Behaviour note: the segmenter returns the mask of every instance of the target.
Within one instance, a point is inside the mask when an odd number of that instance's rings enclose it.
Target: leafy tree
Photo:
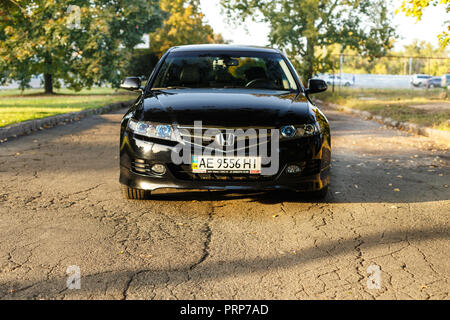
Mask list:
[[[440,4],[445,5],[447,14],[450,12],[450,0],[403,0],[400,10],[404,12],[408,16],[414,17],[419,21],[421,20],[423,12],[425,8],[431,5],[436,6]],[[445,47],[449,44],[450,40],[450,24],[447,20],[447,30],[445,30],[438,36],[441,46]]]
[[[172,46],[190,44],[215,43],[223,43],[224,41],[220,34],[214,34],[213,29],[203,21],[204,17],[199,8],[200,4],[200,0],[160,0],[161,9],[166,15],[163,25],[154,32],[150,34],[151,49],[160,56],[168,49]]]
[[[160,23],[159,3],[155,0],[74,0],[69,3],[64,0],[3,0],[3,19],[0,19],[0,67],[6,74],[0,80],[4,82],[8,79],[19,80],[22,88],[26,87],[32,75],[44,74],[45,93],[53,93],[53,87],[60,85],[59,79],[63,80],[66,86],[77,90],[110,81],[115,86],[119,85],[123,71],[134,47],[142,41],[143,34],[154,30]]]
[[[146,49],[142,48],[143,49],[135,49],[129,62],[129,65],[127,69],[127,74],[130,76],[141,76],[148,77],[156,65],[159,59],[156,53],[147,48]]]
[[[390,22],[390,14],[388,8],[388,4],[381,0],[282,0],[278,1],[266,0],[221,0],[222,5],[230,20],[243,21],[250,17],[255,20],[269,23],[271,28],[269,39],[272,44],[286,51],[289,56],[299,58],[299,61],[293,61],[305,80],[309,78],[318,71],[323,72],[330,68],[330,55],[316,54],[318,48],[325,47],[335,43],[341,44],[343,49],[351,47],[361,54],[369,56],[376,56],[384,54],[392,45],[395,34]]]
[[[450,68],[450,59],[426,59],[425,57],[447,57],[449,53],[446,49],[442,47],[434,48],[432,44],[428,42],[415,40],[410,45],[405,45],[403,51],[403,55],[407,56],[416,57],[422,57],[424,58],[417,58],[412,60],[412,73],[422,73],[439,76],[446,73]]]

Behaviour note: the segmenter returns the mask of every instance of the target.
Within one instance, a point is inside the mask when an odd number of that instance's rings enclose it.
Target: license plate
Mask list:
[[[236,173],[261,174],[261,157],[229,157],[207,156],[192,156],[192,173]]]

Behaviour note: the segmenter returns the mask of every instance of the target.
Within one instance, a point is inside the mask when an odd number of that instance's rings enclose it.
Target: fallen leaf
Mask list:
[[[398,192],[401,190],[398,188],[394,188],[393,190],[394,192]]]

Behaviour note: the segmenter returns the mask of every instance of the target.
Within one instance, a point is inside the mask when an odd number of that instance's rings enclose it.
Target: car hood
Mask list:
[[[134,117],[139,120],[150,121],[162,123],[177,123],[181,125],[193,125],[195,121],[202,121],[203,126],[242,127],[271,127],[289,124],[313,123],[315,119],[305,96],[281,91],[254,90],[244,89],[239,90],[231,89],[179,89],[177,90],[169,90],[153,91],[145,96],[141,105],[135,112]]]

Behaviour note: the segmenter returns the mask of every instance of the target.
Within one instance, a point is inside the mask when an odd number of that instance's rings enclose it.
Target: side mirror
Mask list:
[[[318,79],[309,79],[308,82],[308,88],[306,89],[306,93],[308,94],[312,94],[321,92],[326,91],[328,87],[326,82],[324,80]]]
[[[138,77],[128,77],[126,78],[125,78],[120,87],[120,88],[128,90],[137,90],[141,89],[141,79]]]

